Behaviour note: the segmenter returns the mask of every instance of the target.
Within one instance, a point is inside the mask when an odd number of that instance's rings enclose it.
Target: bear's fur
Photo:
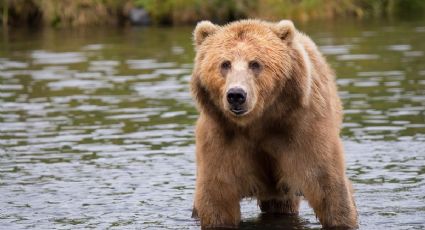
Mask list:
[[[261,211],[283,214],[298,214],[301,194],[305,197],[314,210],[323,227],[357,228],[357,213],[350,183],[345,174],[343,146],[339,136],[342,119],[342,109],[334,79],[334,74],[317,48],[309,37],[297,31],[291,21],[285,20],[275,23],[271,23],[258,20],[243,20],[223,26],[215,25],[207,21],[199,22],[194,32],[194,39],[196,51],[195,64],[191,81],[191,91],[201,113],[196,126],[196,153],[197,173],[194,206],[194,215],[199,217],[202,226],[211,227],[234,227],[240,223],[240,199],[247,197],[255,197],[258,201]],[[245,99],[239,104],[232,104],[229,94],[231,88],[238,88],[245,92]]]

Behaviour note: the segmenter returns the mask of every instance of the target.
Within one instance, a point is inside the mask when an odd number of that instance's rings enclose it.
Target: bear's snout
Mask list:
[[[230,106],[230,110],[237,115],[240,115],[246,112],[246,108],[245,110],[244,105],[245,104],[247,95],[246,91],[241,88],[237,87],[233,87],[235,88],[230,88],[227,92],[227,100]]]

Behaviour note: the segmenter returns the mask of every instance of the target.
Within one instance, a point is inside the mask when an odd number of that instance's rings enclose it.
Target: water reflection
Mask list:
[[[79,30],[10,31],[9,38],[1,40],[0,59],[0,194],[0,225],[5,228],[107,228],[114,227],[129,228],[198,229],[198,223],[190,218],[195,175],[193,129],[197,114],[189,92],[189,82],[194,52],[190,38],[192,28],[144,28],[139,29],[113,30],[109,29]],[[342,22],[335,24],[300,25],[318,44],[338,74],[339,91],[345,107],[345,117],[342,134],[345,141],[347,172],[354,184],[362,229],[371,229],[375,227],[402,229],[420,229],[425,227],[425,207],[423,203],[425,187],[425,158],[423,151],[425,136],[425,61],[423,57],[425,33],[423,22],[388,24]],[[300,217],[285,217],[261,215],[253,200],[243,200],[241,229],[316,229],[320,227],[307,203],[302,204]]]

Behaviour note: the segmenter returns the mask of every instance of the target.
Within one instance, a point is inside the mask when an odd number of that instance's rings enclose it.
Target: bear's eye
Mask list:
[[[248,65],[251,70],[255,71],[259,71],[261,68],[261,64],[257,61],[253,60],[255,61],[250,61]]]
[[[229,61],[223,61],[221,64],[221,69],[224,70],[229,70],[231,67],[231,62]]]

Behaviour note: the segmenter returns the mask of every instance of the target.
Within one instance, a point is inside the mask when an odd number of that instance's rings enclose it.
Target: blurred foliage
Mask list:
[[[334,19],[338,17],[373,18],[416,18],[425,16],[425,0],[130,0],[129,0],[1,0],[0,7],[1,19],[3,23],[14,26],[42,24],[56,26],[68,26],[114,24],[125,24],[128,20],[128,15],[131,8],[138,7],[145,8],[154,24],[170,24],[177,25],[194,23],[200,20],[206,19],[221,23],[242,18],[259,18],[273,20],[288,18],[305,21],[313,19]]]
[[[39,25],[41,24],[55,26],[73,26],[88,25],[117,24],[125,20],[124,12],[126,7],[130,5],[133,1],[129,0],[123,0],[119,1],[111,0],[1,0],[0,4],[3,24],[7,23],[12,26],[31,25]]]
[[[161,24],[186,24],[195,22],[200,20],[207,19],[217,22],[224,22],[247,17],[249,12],[252,12],[258,3],[258,1],[242,0],[209,0],[205,1],[201,0],[164,0],[160,1],[156,0],[135,0],[135,5],[141,7],[142,7],[148,11],[154,23]]]

